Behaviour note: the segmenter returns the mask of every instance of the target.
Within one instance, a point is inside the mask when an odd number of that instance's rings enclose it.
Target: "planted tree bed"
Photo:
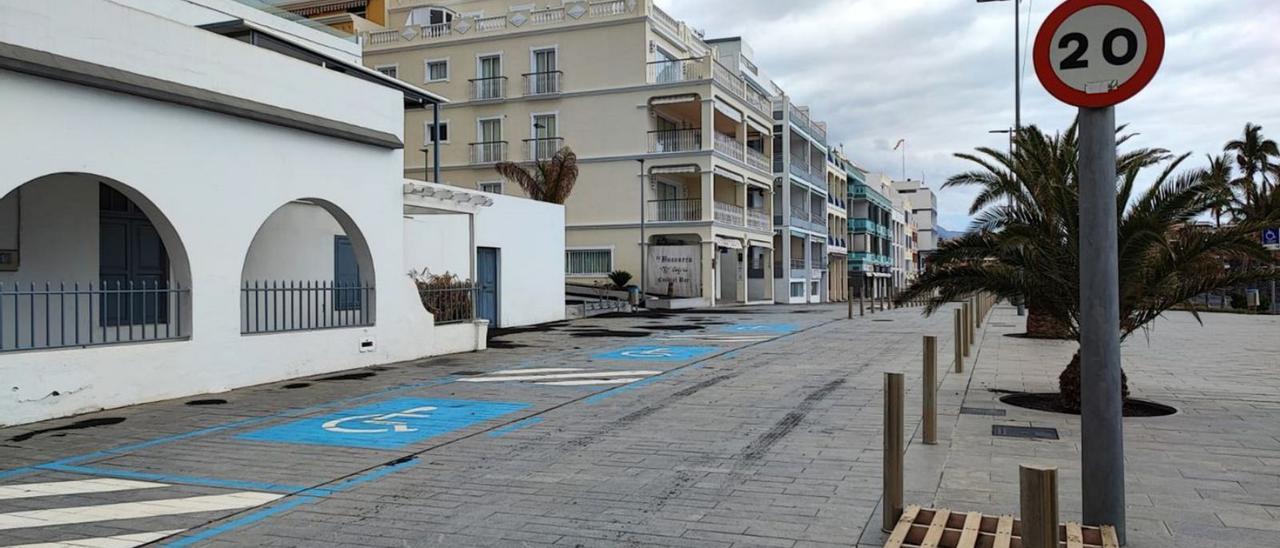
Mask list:
[[[1060,393],[1014,393],[999,398],[1001,402],[1012,406],[1040,411],[1064,414],[1079,415],[1079,411],[1068,408],[1063,402]],[[1170,406],[1144,400],[1129,398],[1124,401],[1123,417],[1146,418],[1168,416],[1177,413],[1177,409]]]

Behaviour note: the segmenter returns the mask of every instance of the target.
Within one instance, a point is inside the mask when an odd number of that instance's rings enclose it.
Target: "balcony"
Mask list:
[[[660,84],[665,84],[705,80],[708,78],[707,59],[703,58],[690,58],[684,59],[651,62],[647,64],[649,83]]]
[[[669,153],[692,152],[702,150],[702,136],[700,127],[692,129],[648,131],[648,153]]]
[[[696,222],[702,220],[702,208],[700,199],[676,199],[674,200],[650,200],[647,204],[646,218],[648,222]]]
[[[508,149],[508,142],[504,141],[488,141],[488,142],[469,143],[470,153],[470,163],[474,165],[496,163],[506,161]]]
[[[452,22],[426,26],[413,26],[364,32],[360,34],[361,43],[369,50],[396,48],[414,44],[446,42],[471,38],[487,34],[493,35],[526,31],[541,27],[551,28],[593,23],[599,20],[619,18],[638,14],[640,7],[631,0],[592,0],[585,4],[573,3],[569,5],[536,9],[513,10],[506,14],[486,17],[466,16],[458,17]],[[485,35],[484,39],[494,39]]]
[[[555,137],[551,138],[545,138],[527,139],[523,141],[523,158],[528,161],[538,161],[551,159],[558,151],[564,147],[564,139],[560,137]]]
[[[473,101],[478,101],[501,100],[506,98],[507,90],[507,77],[488,77],[490,78],[470,79],[470,91],[469,98]]]
[[[773,173],[770,159],[764,153],[749,147],[746,150],[746,160],[747,165],[764,173]]]
[[[811,119],[809,115],[792,103],[790,107],[791,121],[798,127],[805,131],[812,139],[825,146],[826,145],[827,135],[826,129],[817,122]]]
[[[741,163],[746,163],[745,146],[741,141],[717,131],[712,133],[715,137],[714,142],[715,151]]]
[[[745,220],[744,209],[738,206],[717,201],[713,203],[714,209],[714,217],[715,221],[735,226],[745,226]]]
[[[851,219],[849,224],[852,232],[859,233],[875,233],[877,229],[877,224],[868,219]]]
[[[540,96],[561,94],[562,90],[563,71],[551,71],[549,72],[526,73],[522,75],[524,84],[524,96]]]
[[[747,209],[746,224],[748,228],[766,231],[772,231],[772,224],[767,212],[763,209]]]

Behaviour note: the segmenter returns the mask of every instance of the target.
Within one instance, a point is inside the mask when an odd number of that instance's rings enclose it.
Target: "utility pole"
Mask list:
[[[640,241],[641,266],[640,279],[640,299],[641,305],[647,308],[647,247],[646,220],[646,199],[648,183],[645,170],[646,160],[643,158],[637,160],[640,165]]]

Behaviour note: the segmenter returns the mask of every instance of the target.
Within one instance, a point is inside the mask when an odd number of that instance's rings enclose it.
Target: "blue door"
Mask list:
[[[500,279],[500,250],[495,248],[477,248],[477,275],[478,279],[477,312],[478,319],[488,320],[491,327],[500,327],[499,314]]]
[[[361,310],[361,281],[358,263],[349,237],[343,235],[335,236],[334,245],[334,278],[336,289],[334,300],[335,310]]]
[[[99,185],[99,277],[103,293],[100,298],[100,320],[104,326],[125,326],[167,322],[169,305],[168,298],[169,263],[166,250],[158,233],[145,213],[125,195],[103,183]]]

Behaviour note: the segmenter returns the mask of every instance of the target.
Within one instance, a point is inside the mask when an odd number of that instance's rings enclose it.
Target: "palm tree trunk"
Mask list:
[[[1068,365],[1059,377],[1059,393],[1063,407],[1070,412],[1079,413],[1081,409],[1081,358],[1078,350]],[[1128,399],[1130,392],[1127,380],[1127,376],[1122,369],[1121,379],[1122,398]]]
[[[1028,311],[1026,333],[1029,338],[1061,339],[1070,337],[1070,330],[1068,326],[1032,303],[1028,301]]]

